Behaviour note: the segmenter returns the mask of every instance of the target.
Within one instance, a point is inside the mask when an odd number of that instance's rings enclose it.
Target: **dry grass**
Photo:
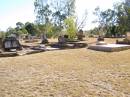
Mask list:
[[[61,50],[55,51],[51,51],[40,53],[30,55],[14,57],[6,58],[0,58],[0,97],[130,97],[130,50],[123,51],[119,52],[115,52],[111,53],[95,51],[86,49],[87,48],[83,48],[81,49]],[[115,39],[106,39],[106,41],[111,43],[115,42]],[[95,39],[88,39],[86,42],[91,43],[95,41]]]

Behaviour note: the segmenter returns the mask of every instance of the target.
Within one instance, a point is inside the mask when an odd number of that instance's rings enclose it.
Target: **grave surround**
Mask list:
[[[130,45],[116,44],[108,44],[104,45],[92,45],[87,48],[90,49],[100,51],[109,52],[113,52],[125,50],[130,49]]]

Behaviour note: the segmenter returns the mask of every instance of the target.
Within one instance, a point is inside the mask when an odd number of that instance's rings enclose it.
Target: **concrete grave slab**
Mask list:
[[[130,45],[116,44],[107,44],[105,45],[92,45],[87,48],[90,49],[99,51],[112,52],[125,50],[130,49]]]

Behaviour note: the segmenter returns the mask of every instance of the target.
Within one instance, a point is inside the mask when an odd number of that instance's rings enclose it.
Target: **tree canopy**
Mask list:
[[[124,0],[126,1],[119,3],[118,1],[117,3],[112,6],[114,6],[113,9],[101,10],[99,7],[95,8],[94,14],[99,18],[94,22],[98,22],[100,27],[103,31],[104,33],[108,35],[109,32],[109,35],[114,35],[114,36],[118,35],[122,35],[125,34],[126,31],[130,31],[130,1],[128,0]]]
[[[36,18],[36,25],[37,23],[40,27],[41,32],[46,33],[50,36],[51,35],[53,34],[54,36],[59,34],[64,30],[66,29],[64,22],[65,21],[70,17],[75,15],[75,0],[55,0],[49,4],[49,3],[46,2],[46,4],[44,4],[44,0],[35,0],[34,4],[35,8]],[[68,31],[67,29],[66,31]]]

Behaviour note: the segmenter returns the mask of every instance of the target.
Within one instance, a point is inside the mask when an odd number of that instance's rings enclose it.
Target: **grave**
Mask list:
[[[80,29],[77,34],[77,36],[78,40],[82,41],[83,40],[83,36],[84,38],[85,36],[82,29]]]
[[[92,45],[88,47],[88,49],[100,51],[108,52],[112,52],[125,50],[130,49],[130,45],[114,44],[107,44],[105,45]]]
[[[67,42],[65,37],[63,36],[59,36],[58,39],[58,43],[61,44],[65,44]]]
[[[13,57],[18,55],[17,52],[1,52],[0,55],[0,57]]]
[[[97,39],[97,41],[104,41],[104,37],[99,35]]]
[[[29,34],[30,35],[26,35],[24,41],[26,42],[24,43],[29,43],[38,42],[38,39],[36,39],[36,36],[33,36]]]
[[[46,34],[42,34],[41,36],[41,40],[42,40],[41,44],[47,44],[48,42]]]
[[[21,50],[21,46],[18,40],[14,37],[7,37],[4,39],[2,45],[3,43],[2,48],[6,51],[11,51],[12,49]]]
[[[53,43],[49,45],[53,48],[66,49],[70,49],[79,48],[83,48],[87,46],[87,44],[83,42],[73,41],[69,41],[67,36],[59,36],[58,39],[58,43]]]
[[[61,48],[61,49],[66,47],[66,42],[67,44],[66,38],[65,40],[64,35],[63,37],[62,35],[58,37],[58,42],[49,44],[49,46],[51,46],[53,48]]]
[[[2,53],[2,38],[0,38],[0,53]]]
[[[117,40],[116,43],[119,44],[129,44],[130,46],[130,32],[127,32],[126,35],[125,39],[122,40],[124,41],[121,41]]]
[[[105,45],[108,44],[104,41],[104,37],[99,35],[97,39],[97,41],[96,45]]]
[[[0,38],[0,49],[2,49],[2,38]]]
[[[103,36],[99,36],[97,39],[97,43],[93,45],[91,45],[87,48],[90,49],[100,51],[111,52],[120,51],[130,49],[130,45],[116,44],[108,44],[104,41],[104,37]]]

